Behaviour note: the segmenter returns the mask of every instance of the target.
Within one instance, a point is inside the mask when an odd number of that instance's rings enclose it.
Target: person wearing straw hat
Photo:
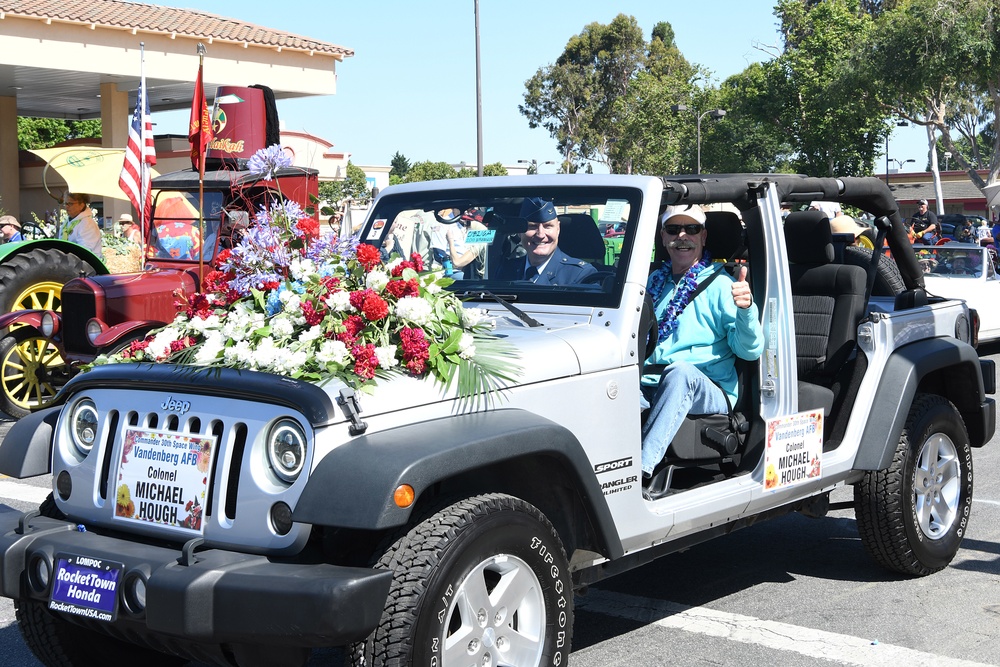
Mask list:
[[[851,234],[854,238],[851,245],[873,248],[875,244],[861,235],[871,230],[867,227],[859,224],[850,216],[841,214],[835,217],[830,222],[831,232],[835,234]],[[865,240],[869,241],[866,244]]]
[[[21,224],[14,216],[8,215],[0,216],[0,235],[2,235],[4,242],[13,242],[23,240],[21,233]]]
[[[141,245],[141,233],[137,225],[130,214],[125,213],[120,215],[118,221],[123,235],[127,240]]]

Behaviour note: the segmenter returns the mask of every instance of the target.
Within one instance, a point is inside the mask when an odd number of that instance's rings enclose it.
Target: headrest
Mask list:
[[[819,265],[831,263],[834,258],[834,249],[832,243],[832,235],[829,219],[823,211],[808,210],[789,213],[786,217],[784,223],[784,229],[788,258],[791,263]]]
[[[723,259],[728,260],[736,258],[735,256],[744,246],[743,236],[744,230],[738,215],[730,211],[708,211],[704,213],[707,232],[706,245],[713,259],[719,260]]]

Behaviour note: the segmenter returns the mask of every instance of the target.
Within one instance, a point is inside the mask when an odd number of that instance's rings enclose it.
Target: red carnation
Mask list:
[[[403,361],[408,371],[414,375],[422,375],[426,370],[426,362],[429,357],[429,344],[421,328],[408,328],[404,327],[400,332],[401,345],[403,352]]]
[[[360,346],[356,346],[352,348],[351,352],[355,359],[354,369],[354,373],[363,379],[373,379],[378,365],[378,361],[373,343]]]
[[[419,285],[414,278],[409,280],[392,280],[387,284],[385,289],[389,294],[398,299],[408,296],[419,296]]]
[[[379,250],[375,247],[366,243],[362,243],[357,247],[356,254],[357,261],[363,265],[366,271],[370,271],[381,263],[381,256]]]
[[[212,265],[217,266],[221,266],[228,261],[231,254],[231,249],[226,248],[219,252],[212,263]]]
[[[422,256],[418,253],[414,252],[415,253],[411,253],[411,260],[414,265],[416,271],[421,273],[424,269],[424,265]]]
[[[318,312],[311,302],[307,301],[303,301],[301,304],[301,309],[307,325],[314,326],[321,323],[325,315],[326,309],[321,308]]]
[[[389,313],[388,306],[384,299],[380,296],[376,294],[370,294],[365,298],[362,309],[364,316],[370,321],[377,321],[386,317]]]
[[[364,328],[364,322],[360,316],[356,315],[351,315],[344,320],[343,324],[345,331],[337,334],[336,338],[346,345],[353,345],[358,335]]]
[[[307,242],[310,242],[315,239],[319,238],[319,225],[317,221],[310,218],[302,218],[295,225]]]
[[[192,319],[196,317],[204,319],[210,316],[212,311],[210,301],[204,293],[195,293],[188,298],[189,305],[186,311],[186,315]]]
[[[367,289],[359,290],[350,293],[349,298],[350,303],[353,309],[357,310],[361,310],[366,299],[370,295],[374,294],[373,290]]]

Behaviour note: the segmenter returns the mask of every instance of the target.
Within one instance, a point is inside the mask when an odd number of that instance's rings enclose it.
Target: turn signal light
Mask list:
[[[407,484],[402,484],[395,489],[394,496],[394,501],[397,506],[401,508],[407,508],[411,506],[415,499],[415,493],[413,488]]]

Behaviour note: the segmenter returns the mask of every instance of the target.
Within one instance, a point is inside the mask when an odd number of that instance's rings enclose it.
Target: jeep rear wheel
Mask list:
[[[0,339],[0,409],[12,417],[21,418],[32,412],[50,406],[59,389],[69,380],[70,370],[57,349],[46,339],[40,336],[33,327],[16,327]]]
[[[444,667],[463,665],[560,665],[568,660],[573,619],[572,588],[566,556],[556,532],[542,513],[524,501],[509,496],[494,494],[465,499],[433,514],[397,539],[377,563],[393,572],[393,583],[379,626],[367,640],[352,647],[353,665],[385,665],[434,664]]]
[[[859,533],[868,552],[883,566],[905,574],[922,576],[941,570],[949,564],[957,552],[965,532],[971,509],[973,482],[972,455],[968,436],[960,414],[950,401],[938,395],[918,394],[913,403],[890,466],[884,470],[868,472],[855,487],[855,507]]]

